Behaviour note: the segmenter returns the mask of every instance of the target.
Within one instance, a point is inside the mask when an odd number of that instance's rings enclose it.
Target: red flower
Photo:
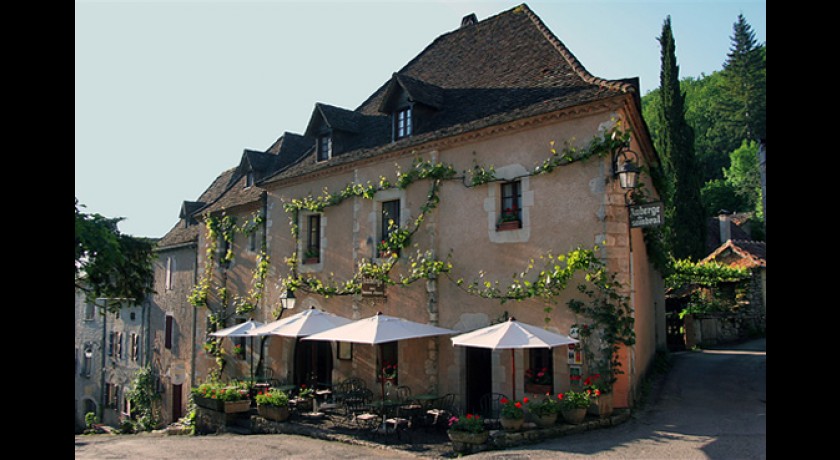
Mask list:
[[[517,402],[513,405],[517,408],[521,408],[522,407],[522,403],[518,402]]]
[[[528,397],[524,397],[523,399],[523,403],[527,404],[529,402],[529,398]]]
[[[600,378],[600,374],[595,374],[591,376],[593,377],[591,378],[598,379]]]
[[[600,390],[596,389],[594,392],[595,396],[599,396],[601,394]]]
[[[546,374],[544,372],[540,372],[536,375],[541,378],[542,377]]]
[[[503,397],[500,400],[501,403],[503,404],[507,404],[509,402],[507,398]]]
[[[306,384],[301,384],[301,388],[306,388]]]
[[[564,394],[560,393],[558,395],[557,393],[557,397],[560,401],[561,400],[564,398]]]
[[[473,417],[473,415],[468,413],[466,416],[467,419],[472,419]]]
[[[588,378],[584,380],[584,385],[591,385],[591,377],[588,377]]]

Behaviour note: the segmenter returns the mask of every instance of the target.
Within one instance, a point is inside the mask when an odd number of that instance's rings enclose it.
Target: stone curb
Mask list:
[[[537,443],[571,434],[618,425],[625,422],[631,418],[631,410],[623,409],[617,409],[612,416],[603,418],[589,418],[579,425],[560,424],[547,428],[539,428],[524,430],[516,432],[506,432],[502,430],[492,430],[486,444],[476,446],[453,446],[455,453],[467,454],[490,450],[503,450],[510,447]],[[251,418],[251,431],[255,434],[291,434],[305,436],[328,441],[336,441],[354,445],[387,450],[406,452],[418,455],[423,454],[383,444],[360,439],[353,436],[329,432],[315,426],[293,423],[282,423],[270,421],[254,414]]]

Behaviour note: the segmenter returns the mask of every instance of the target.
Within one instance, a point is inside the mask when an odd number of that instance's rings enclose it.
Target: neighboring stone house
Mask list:
[[[84,417],[87,412],[95,412],[102,423],[116,425],[131,414],[131,406],[127,394],[136,371],[149,362],[145,338],[148,334],[148,302],[142,302],[138,305],[122,302],[114,312],[102,313],[106,300],[98,298],[96,304],[85,301],[84,294],[76,290],[76,365],[75,369],[76,419],[77,430],[84,427]]]
[[[505,303],[468,294],[452,280],[459,278],[509,281],[511,273],[524,272],[531,258],[599,245],[599,256],[618,277],[634,311],[636,344],[621,350],[622,371],[613,396],[616,407],[631,406],[657,349],[665,346],[662,278],[649,260],[641,229],[629,229],[625,195],[613,173],[613,156],[595,156],[559,167],[545,175],[534,169],[566,144],[581,148],[619,123],[631,132],[630,146],[642,166],[656,168],[659,162],[641,114],[638,79],[606,80],[591,75],[525,4],[479,22],[473,14],[463,19],[460,28],[440,36],[354,110],[316,103],[304,134],[286,133],[265,152],[244,151],[238,167],[223,174],[209,190],[226,184],[221,193],[185,209],[177,226],[161,241],[156,276],[155,317],[169,310],[194,350],[180,349],[177,359],[187,362],[186,381],[202,380],[216,366],[213,359],[200,351],[207,337],[207,309],[189,309],[184,293],[169,294],[158,286],[165,277],[165,260],[183,247],[183,257],[197,256],[197,265],[188,265],[190,276],[201,277],[206,266],[207,233],[197,224],[187,237],[174,237],[193,217],[199,223],[208,217],[234,216],[240,226],[256,215],[264,217],[250,234],[236,233],[229,248],[232,260],[214,268],[209,303],[219,308],[218,287],[226,289],[228,325],[250,318],[265,322],[278,318],[290,262],[299,274],[329,283],[351,279],[360,261],[387,262],[378,245],[395,230],[389,224],[412,226],[431,194],[439,198],[398,258],[393,275],[407,275],[410,257],[418,250],[452,262],[452,273],[404,286],[386,286],[385,296],[318,294],[304,287],[296,290],[297,310],[313,306],[354,320],[382,313],[462,331],[477,329],[508,315],[530,324],[549,324],[549,329],[566,334],[580,320],[565,305],[577,292],[572,284],[546,313],[544,303],[534,300]],[[384,346],[385,360],[399,363],[399,382],[418,392],[456,393],[460,407],[475,411],[479,396],[489,391],[511,394],[509,352],[453,347],[447,337],[402,341]],[[335,344],[273,337],[266,341],[264,363],[278,380],[303,383],[312,375],[327,384],[355,375],[374,387],[377,366],[373,346],[339,347]],[[493,168],[495,181],[471,185],[468,177],[442,180],[434,190],[427,180],[381,190],[372,195],[330,199],[321,211],[285,212],[291,200],[336,193],[351,185],[379,184],[382,178],[395,185],[418,159],[450,165],[457,171],[475,171],[475,165]],[[515,351],[516,385],[521,396],[525,370],[538,364],[550,366],[554,391],[566,391],[585,368],[563,347],[552,350]],[[231,299],[248,294],[263,243],[271,261],[264,293],[255,310],[243,315],[235,314]],[[244,377],[251,370],[249,347],[245,356],[229,356],[233,340],[221,341],[228,354],[224,377]],[[161,330],[157,328],[153,348],[160,369],[171,369],[175,356],[159,351]],[[643,177],[653,201],[658,197],[648,177]]]
[[[92,412],[99,415],[99,409],[102,399],[102,386],[101,377],[103,344],[103,317],[94,305],[85,301],[84,293],[76,288],[75,297],[75,365],[74,369],[75,379],[75,421],[77,433],[84,428],[84,417],[86,413]]]
[[[746,328],[756,331],[764,331],[766,327],[766,242],[751,239],[749,234],[742,229],[743,216],[732,215],[724,211],[718,216],[719,228],[718,236],[720,244],[711,251],[701,262],[715,261],[732,267],[749,269],[751,275],[750,279],[749,294],[747,301],[748,308],[739,313],[745,320]],[[749,332],[746,330],[741,333]]]

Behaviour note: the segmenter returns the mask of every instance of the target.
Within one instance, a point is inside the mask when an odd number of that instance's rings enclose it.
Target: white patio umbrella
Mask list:
[[[512,379],[512,390],[513,398],[516,399],[515,386],[515,371],[514,350],[526,348],[549,348],[576,343],[580,341],[564,335],[551,332],[542,328],[517,321],[512,316],[508,321],[465,333],[451,338],[453,345],[495,349],[511,349]]]
[[[353,322],[352,320],[326,312],[319,310],[312,306],[311,308],[291,316],[264,325],[250,331],[249,335],[261,336],[268,335],[276,335],[290,337],[302,337],[314,334]]]
[[[250,335],[258,336],[273,335],[298,338],[303,337],[347,324],[353,321],[350,319],[319,310],[312,306],[310,308],[294,315],[271,322],[250,331]]]
[[[214,332],[209,335],[219,337],[251,337],[251,378],[253,381],[253,335],[250,333],[257,328],[264,325],[264,323],[249,319],[248,321],[226,328]]]
[[[458,331],[438,327],[428,324],[419,323],[396,317],[384,315],[380,312],[373,316],[360,320],[316,334],[311,335],[301,340],[309,340],[340,341],[376,345],[401,340],[453,334]],[[385,399],[384,378],[380,378],[383,405]],[[381,358],[381,346],[376,349]],[[383,416],[383,431],[385,422]]]

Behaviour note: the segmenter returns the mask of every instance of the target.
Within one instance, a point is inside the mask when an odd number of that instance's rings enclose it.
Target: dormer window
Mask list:
[[[245,188],[248,188],[254,185],[255,180],[253,172],[248,172],[246,175],[245,184]]]
[[[325,134],[318,137],[317,144],[317,161],[324,161],[328,160],[331,156],[332,150],[332,145],[331,138],[330,134]]]
[[[411,136],[412,132],[412,110],[410,106],[397,110],[394,114],[394,140]]]

